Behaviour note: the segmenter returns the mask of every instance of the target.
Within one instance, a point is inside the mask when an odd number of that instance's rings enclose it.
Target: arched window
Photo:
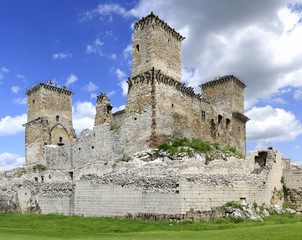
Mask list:
[[[228,117],[226,120],[226,129],[229,129],[230,125],[230,119]]]
[[[56,118],[56,122],[59,122],[59,116],[57,114]]]
[[[137,44],[135,48],[135,53],[138,53],[140,49],[139,48],[139,44]]]
[[[59,137],[59,143],[62,143],[63,142],[63,138],[61,137]]]
[[[220,115],[218,115],[218,125],[221,124],[222,118],[224,118]]]

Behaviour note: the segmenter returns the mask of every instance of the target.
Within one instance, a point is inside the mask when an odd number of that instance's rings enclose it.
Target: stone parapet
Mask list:
[[[177,39],[179,41],[181,41],[185,39],[185,38],[173,29],[166,23],[157,16],[153,14],[153,12],[147,16],[142,18],[142,19],[135,23],[134,27],[135,29],[142,28],[142,29],[147,25],[152,24],[153,27],[155,24],[160,27],[167,32]]]
[[[204,98],[203,98],[201,94],[197,94],[195,93],[193,88],[191,87],[186,87],[185,84],[175,80],[172,78],[164,74],[159,70],[156,70],[153,68],[149,70],[134,77],[128,79],[127,84],[128,82],[128,92],[129,92],[134,84],[140,84],[142,83],[151,84],[155,81],[154,80],[158,83],[162,83],[166,85],[168,85],[175,88],[179,91],[180,91],[184,94],[197,99],[202,102],[204,102],[208,104],[211,104]]]
[[[62,93],[64,93],[68,95],[72,95],[75,93],[67,89],[53,86],[48,84],[42,83],[40,83],[36,85],[30,89],[25,92],[26,95],[30,95],[31,93],[36,91],[37,90],[41,88],[44,88],[48,90],[55,91]]]
[[[230,74],[218,78],[211,81],[209,81],[203,84],[199,85],[202,89],[211,88],[229,81],[233,81],[235,82],[243,88],[245,88],[247,87],[245,83],[240,80],[235,75],[231,74]]]

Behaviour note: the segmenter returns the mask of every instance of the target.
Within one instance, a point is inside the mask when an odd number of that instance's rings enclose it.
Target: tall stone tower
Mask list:
[[[161,141],[157,134],[158,126],[158,111],[160,107],[160,96],[165,94],[163,89],[159,89],[159,82],[165,78],[173,79],[173,83],[181,84],[181,43],[184,38],[156,15],[152,13],[135,23],[134,28],[132,55],[132,60],[131,77],[128,82],[128,92],[126,106],[126,114],[132,117],[135,122],[143,122],[143,125],[136,125],[141,128],[136,132],[141,135],[137,137],[142,139],[146,136],[149,147],[156,147]]]
[[[132,62],[131,77],[134,77],[153,68],[160,70],[166,75],[180,82],[181,80],[181,42],[184,38],[166,23],[151,12],[152,13],[135,23],[134,28],[132,58]]]
[[[43,145],[56,145],[61,146],[73,140],[76,136],[72,123],[72,96],[73,92],[63,88],[53,86],[49,84],[40,83],[25,92],[27,96],[27,123],[23,125],[25,128],[25,138],[26,146],[25,161],[27,165],[39,163],[44,163],[44,156]]]

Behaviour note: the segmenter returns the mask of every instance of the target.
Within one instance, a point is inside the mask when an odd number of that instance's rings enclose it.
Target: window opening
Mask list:
[[[59,122],[59,116],[57,114],[56,118],[56,122]]]
[[[59,142],[62,143],[63,139],[62,137],[59,137]]]
[[[224,118],[220,115],[218,115],[218,125],[221,124],[222,118]]]
[[[35,102],[35,100],[32,100],[33,105]]]
[[[238,134],[240,134],[240,126],[238,126]]]
[[[206,116],[205,111],[200,112],[202,113],[202,117],[201,115],[202,118],[203,123],[204,122],[206,118]]]
[[[137,44],[135,48],[135,53],[138,53],[140,49],[139,48],[139,44]]]
[[[73,172],[71,172],[73,171],[69,172],[71,180],[73,180]]]
[[[230,125],[230,119],[227,118],[226,121],[226,129],[229,129]]]
[[[174,108],[174,104],[172,102],[171,107]]]

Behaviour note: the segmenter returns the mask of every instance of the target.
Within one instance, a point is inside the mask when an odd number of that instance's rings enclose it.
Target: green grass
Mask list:
[[[191,149],[192,149],[197,152],[205,153],[216,152],[224,153],[228,155],[231,155],[242,158],[236,151],[236,147],[228,146],[225,148],[220,148],[219,144],[217,143],[211,143],[207,141],[203,141],[199,139],[175,138],[177,139],[170,140],[166,143],[159,145],[156,151],[157,155],[160,151],[164,151],[167,152],[172,155],[174,155],[183,152],[187,152],[190,157],[191,155]],[[209,161],[213,160],[212,158],[207,155],[205,156],[209,159],[206,160]]]
[[[41,239],[115,239],[123,240],[128,239],[142,239],[146,240],[157,239],[188,239],[192,240],[197,239],[285,239],[302,239],[302,216],[292,216],[286,215],[269,217],[264,222],[250,221],[245,221],[238,224],[226,219],[221,219],[209,222],[183,222],[179,223],[171,222],[157,222],[134,220],[121,220],[110,218],[93,218],[71,217],[59,215],[52,215],[18,214],[6,213],[0,215],[0,239],[4,239],[8,240],[13,239],[23,240],[28,239],[32,240]]]

